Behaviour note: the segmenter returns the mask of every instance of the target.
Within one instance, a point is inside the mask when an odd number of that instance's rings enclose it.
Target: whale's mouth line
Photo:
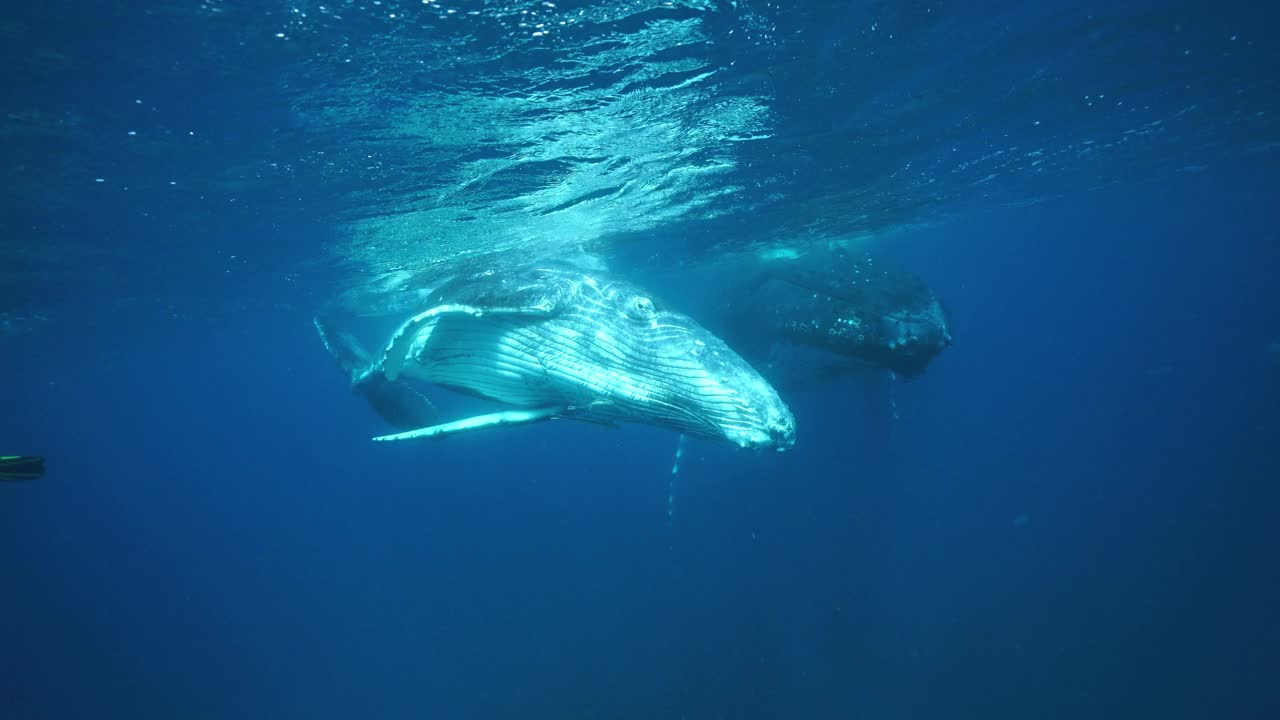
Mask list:
[[[385,442],[419,439],[442,438],[448,435],[491,427],[525,424],[561,418],[593,422],[611,423],[615,418],[608,414],[596,417],[595,409],[603,405],[609,405],[608,401],[596,401],[584,407],[557,405],[533,408],[512,408],[463,418],[403,432],[373,437],[372,441]],[[691,412],[685,413],[698,422],[688,425],[678,424],[677,429],[683,433],[702,437],[732,439],[725,427],[717,426]],[[618,419],[636,419],[630,417]]]
[[[516,398],[511,391],[496,388],[494,383],[486,381],[489,376],[484,372],[465,373],[460,366],[485,366],[474,353],[450,353],[449,360],[470,360],[444,364],[452,366],[447,370],[434,365],[431,372],[437,385],[458,393],[492,401],[509,411],[521,411],[539,407],[557,407],[562,410],[555,416],[592,422],[630,421],[670,427],[684,433],[709,438],[725,438],[733,431],[751,432],[748,424],[738,422],[726,415],[719,423],[708,413],[652,394],[643,401],[606,393],[584,393],[581,400],[547,404],[540,393],[532,392],[522,398]],[[537,385],[539,377],[551,374],[544,367],[537,375],[521,375],[521,371],[529,369],[526,363],[495,362],[488,368],[522,378],[526,384]]]

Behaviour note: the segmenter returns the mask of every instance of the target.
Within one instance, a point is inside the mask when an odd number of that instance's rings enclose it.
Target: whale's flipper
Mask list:
[[[532,409],[503,411],[481,415],[401,433],[376,437],[372,440],[379,442],[441,437],[447,435],[502,425],[525,424],[556,418],[564,415],[571,410],[565,407],[545,407]]]
[[[425,343],[441,317],[448,315],[469,315],[477,318],[486,315],[513,315],[548,316],[554,312],[554,306],[549,303],[524,307],[486,307],[464,304],[445,304],[434,307],[415,315],[403,324],[392,336],[384,352],[380,362],[381,371],[388,380],[395,381],[399,376],[411,349],[415,342]]]
[[[345,332],[331,333],[317,316],[313,321],[325,347],[350,377],[353,391],[363,396],[378,415],[391,425],[399,429],[410,429],[432,424],[438,420],[438,411],[429,399],[404,382],[393,382],[371,368],[369,355],[354,337]]]

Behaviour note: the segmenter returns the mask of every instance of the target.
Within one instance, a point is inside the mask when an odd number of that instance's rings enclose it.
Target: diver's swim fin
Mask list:
[[[0,456],[0,481],[14,481],[38,479],[44,475],[44,458],[36,456]]]

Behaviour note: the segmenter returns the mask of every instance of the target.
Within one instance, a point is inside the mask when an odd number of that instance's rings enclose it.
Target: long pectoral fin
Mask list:
[[[481,415],[401,433],[376,437],[372,439],[377,442],[383,442],[438,437],[490,427],[503,425],[526,424],[559,417],[571,411],[568,407],[556,406],[524,410],[510,410]]]
[[[425,333],[428,337],[438,320],[447,315],[469,315],[475,317],[481,317],[487,314],[545,316],[553,313],[554,309],[550,304],[527,307],[504,307],[488,308],[462,304],[446,304],[431,308],[410,318],[392,336],[384,352],[380,365],[382,373],[390,380],[395,381],[399,376],[413,343]]]

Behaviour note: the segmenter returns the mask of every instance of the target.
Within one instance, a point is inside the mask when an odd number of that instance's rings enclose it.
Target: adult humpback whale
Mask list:
[[[725,293],[721,311],[727,319],[724,336],[738,348],[759,348],[760,343],[782,341],[816,348],[909,377],[921,375],[931,361],[952,343],[950,324],[945,308],[931,289],[919,278],[886,259],[838,247],[833,249],[810,250],[802,255],[755,258],[739,276],[742,280],[733,291]]]
[[[771,385],[723,342],[687,316],[668,310],[634,285],[618,279],[565,266],[550,265],[509,272],[485,271],[459,277],[428,293],[423,309],[395,331],[381,355],[353,374],[354,386],[366,394],[383,416],[402,427],[415,412],[413,402],[403,403],[403,378],[415,379],[500,402],[510,409],[377,438],[391,440],[441,436],[489,426],[563,418],[610,423],[616,421],[646,423],[693,435],[726,440],[742,447],[788,449],[794,444],[794,418]],[[353,355],[331,340],[318,322],[326,346],[347,365]]]
[[[837,377],[865,368],[887,369],[909,379],[920,375],[953,340],[949,316],[938,296],[922,279],[888,259],[838,245],[811,243],[746,252],[724,253],[670,270],[637,270],[643,282],[671,288],[670,297],[748,360],[777,386],[800,386]],[[644,268],[647,259],[625,256],[614,261]]]

